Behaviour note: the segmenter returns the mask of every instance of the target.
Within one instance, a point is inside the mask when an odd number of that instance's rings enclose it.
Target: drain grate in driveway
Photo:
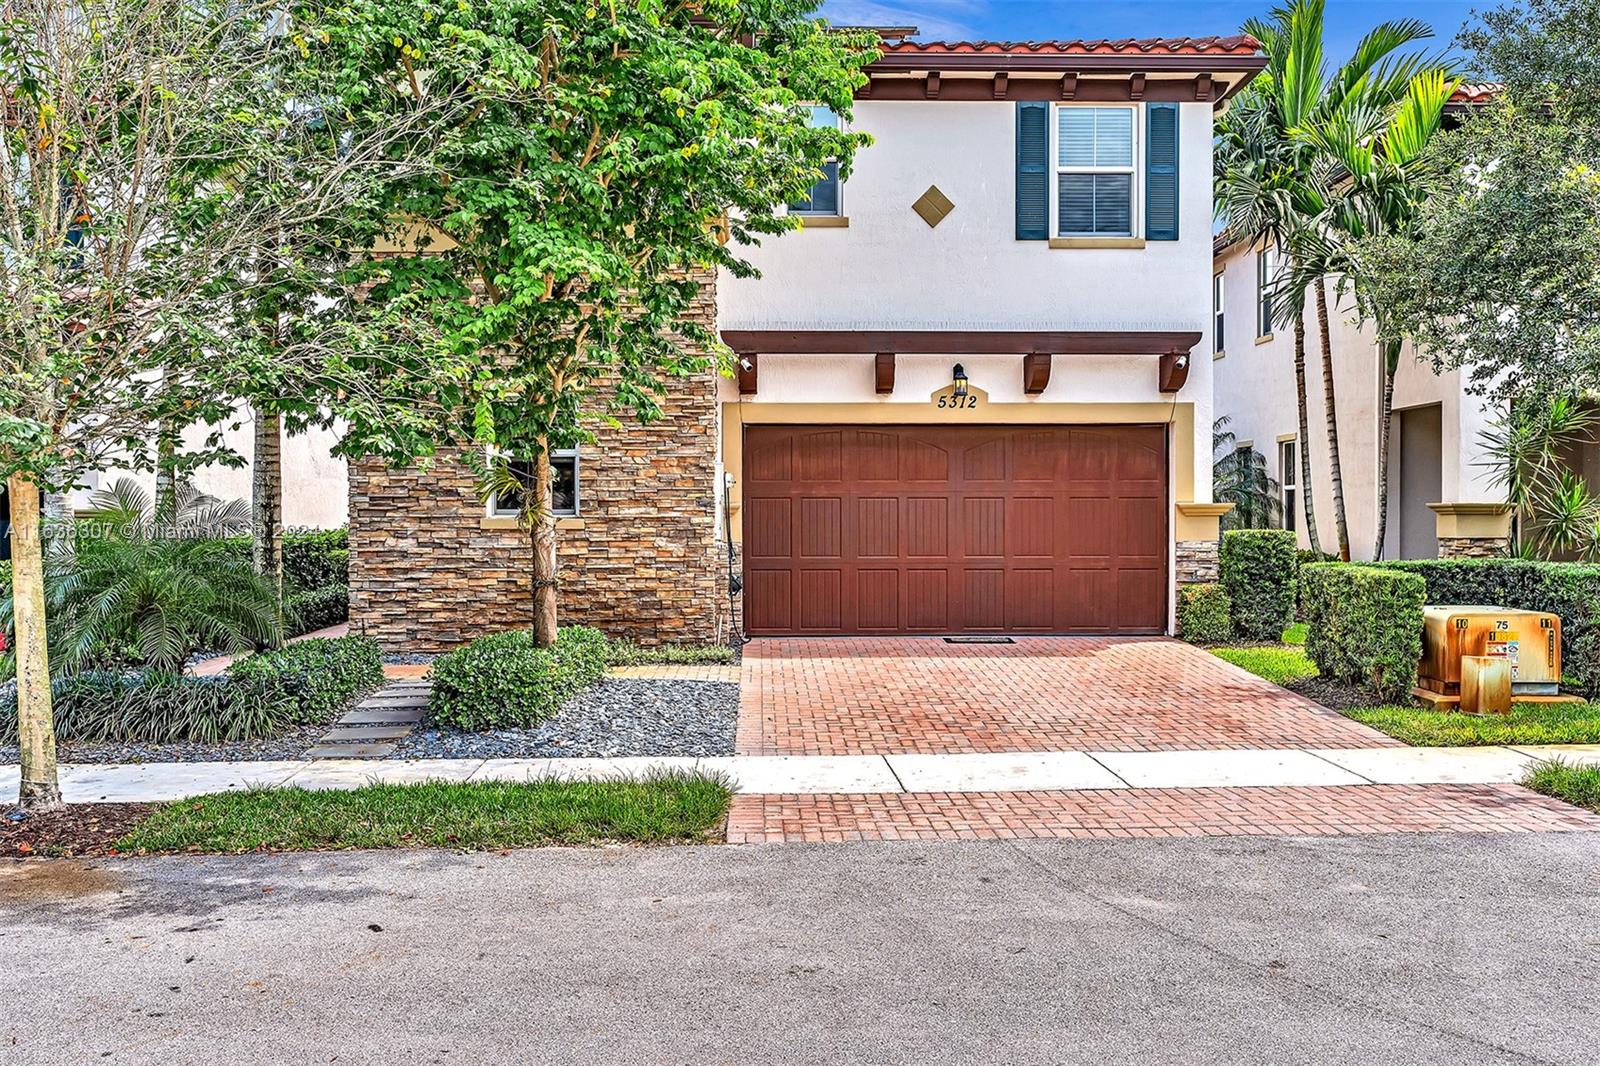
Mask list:
[[[947,636],[943,638],[944,642],[951,644],[972,645],[1005,644],[1015,644],[1015,639],[1005,636]]]

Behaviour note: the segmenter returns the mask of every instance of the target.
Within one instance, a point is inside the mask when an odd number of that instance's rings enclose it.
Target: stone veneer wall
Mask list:
[[[1509,548],[1509,537],[1440,537],[1438,541],[1440,559],[1498,558],[1506,555]]]
[[[1176,585],[1181,586],[1204,583],[1213,583],[1219,580],[1219,543],[1213,540],[1178,541],[1176,545]]]
[[[719,641],[726,634],[726,565],[717,518],[717,378],[711,373],[672,382],[660,422],[597,429],[597,443],[580,448],[579,517],[559,521],[557,541],[560,622],[585,624],[647,644]],[[485,528],[485,509],[471,471],[456,454],[441,457],[430,470],[392,469],[375,460],[352,464],[350,473],[351,631],[373,636],[389,651],[439,651],[494,631],[530,624],[529,539],[520,529]],[[703,284],[696,312],[710,326],[715,314],[714,283]]]

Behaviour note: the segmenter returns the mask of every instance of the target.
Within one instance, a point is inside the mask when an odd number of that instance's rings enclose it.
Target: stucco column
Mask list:
[[[1436,514],[1440,558],[1485,558],[1505,555],[1510,543],[1511,507],[1506,503],[1504,487],[1495,483],[1495,472],[1487,462],[1482,436],[1503,414],[1505,402],[1461,392],[1457,399],[1453,429],[1456,446],[1443,448],[1444,460],[1441,481],[1444,499],[1428,505]]]
[[[1219,524],[1222,517],[1234,508],[1232,503],[1213,503],[1179,502],[1176,506],[1175,523],[1175,584],[1179,586],[1216,582],[1219,577]]]

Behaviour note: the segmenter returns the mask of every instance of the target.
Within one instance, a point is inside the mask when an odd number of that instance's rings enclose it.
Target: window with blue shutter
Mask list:
[[[1046,240],[1049,235],[1049,104],[1043,101],[1018,101],[1016,132],[1016,240]]]
[[[1056,235],[1064,237],[1132,237],[1134,221],[1135,155],[1135,111],[1129,107],[1060,106],[1057,110],[1056,151]]]
[[[1178,214],[1179,210],[1178,168],[1179,156],[1179,105],[1175,103],[1150,103],[1146,105],[1147,119],[1145,236],[1149,240],[1174,241],[1179,238]]]

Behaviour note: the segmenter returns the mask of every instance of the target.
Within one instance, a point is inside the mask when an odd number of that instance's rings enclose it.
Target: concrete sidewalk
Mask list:
[[[715,772],[728,776],[742,793],[759,795],[1036,792],[1094,790],[1290,787],[1435,784],[1503,784],[1517,781],[1531,763],[1553,757],[1600,764],[1600,744],[1509,747],[1210,750],[1131,752],[1046,752],[824,756],[766,756],[621,758],[408,760],[339,760],[113,765],[70,764],[61,768],[62,789],[69,802],[162,802],[205,793],[255,787],[354,788],[372,782],[523,780],[551,776],[600,779],[666,770]],[[0,803],[15,802],[18,782],[17,766],[0,767]]]

